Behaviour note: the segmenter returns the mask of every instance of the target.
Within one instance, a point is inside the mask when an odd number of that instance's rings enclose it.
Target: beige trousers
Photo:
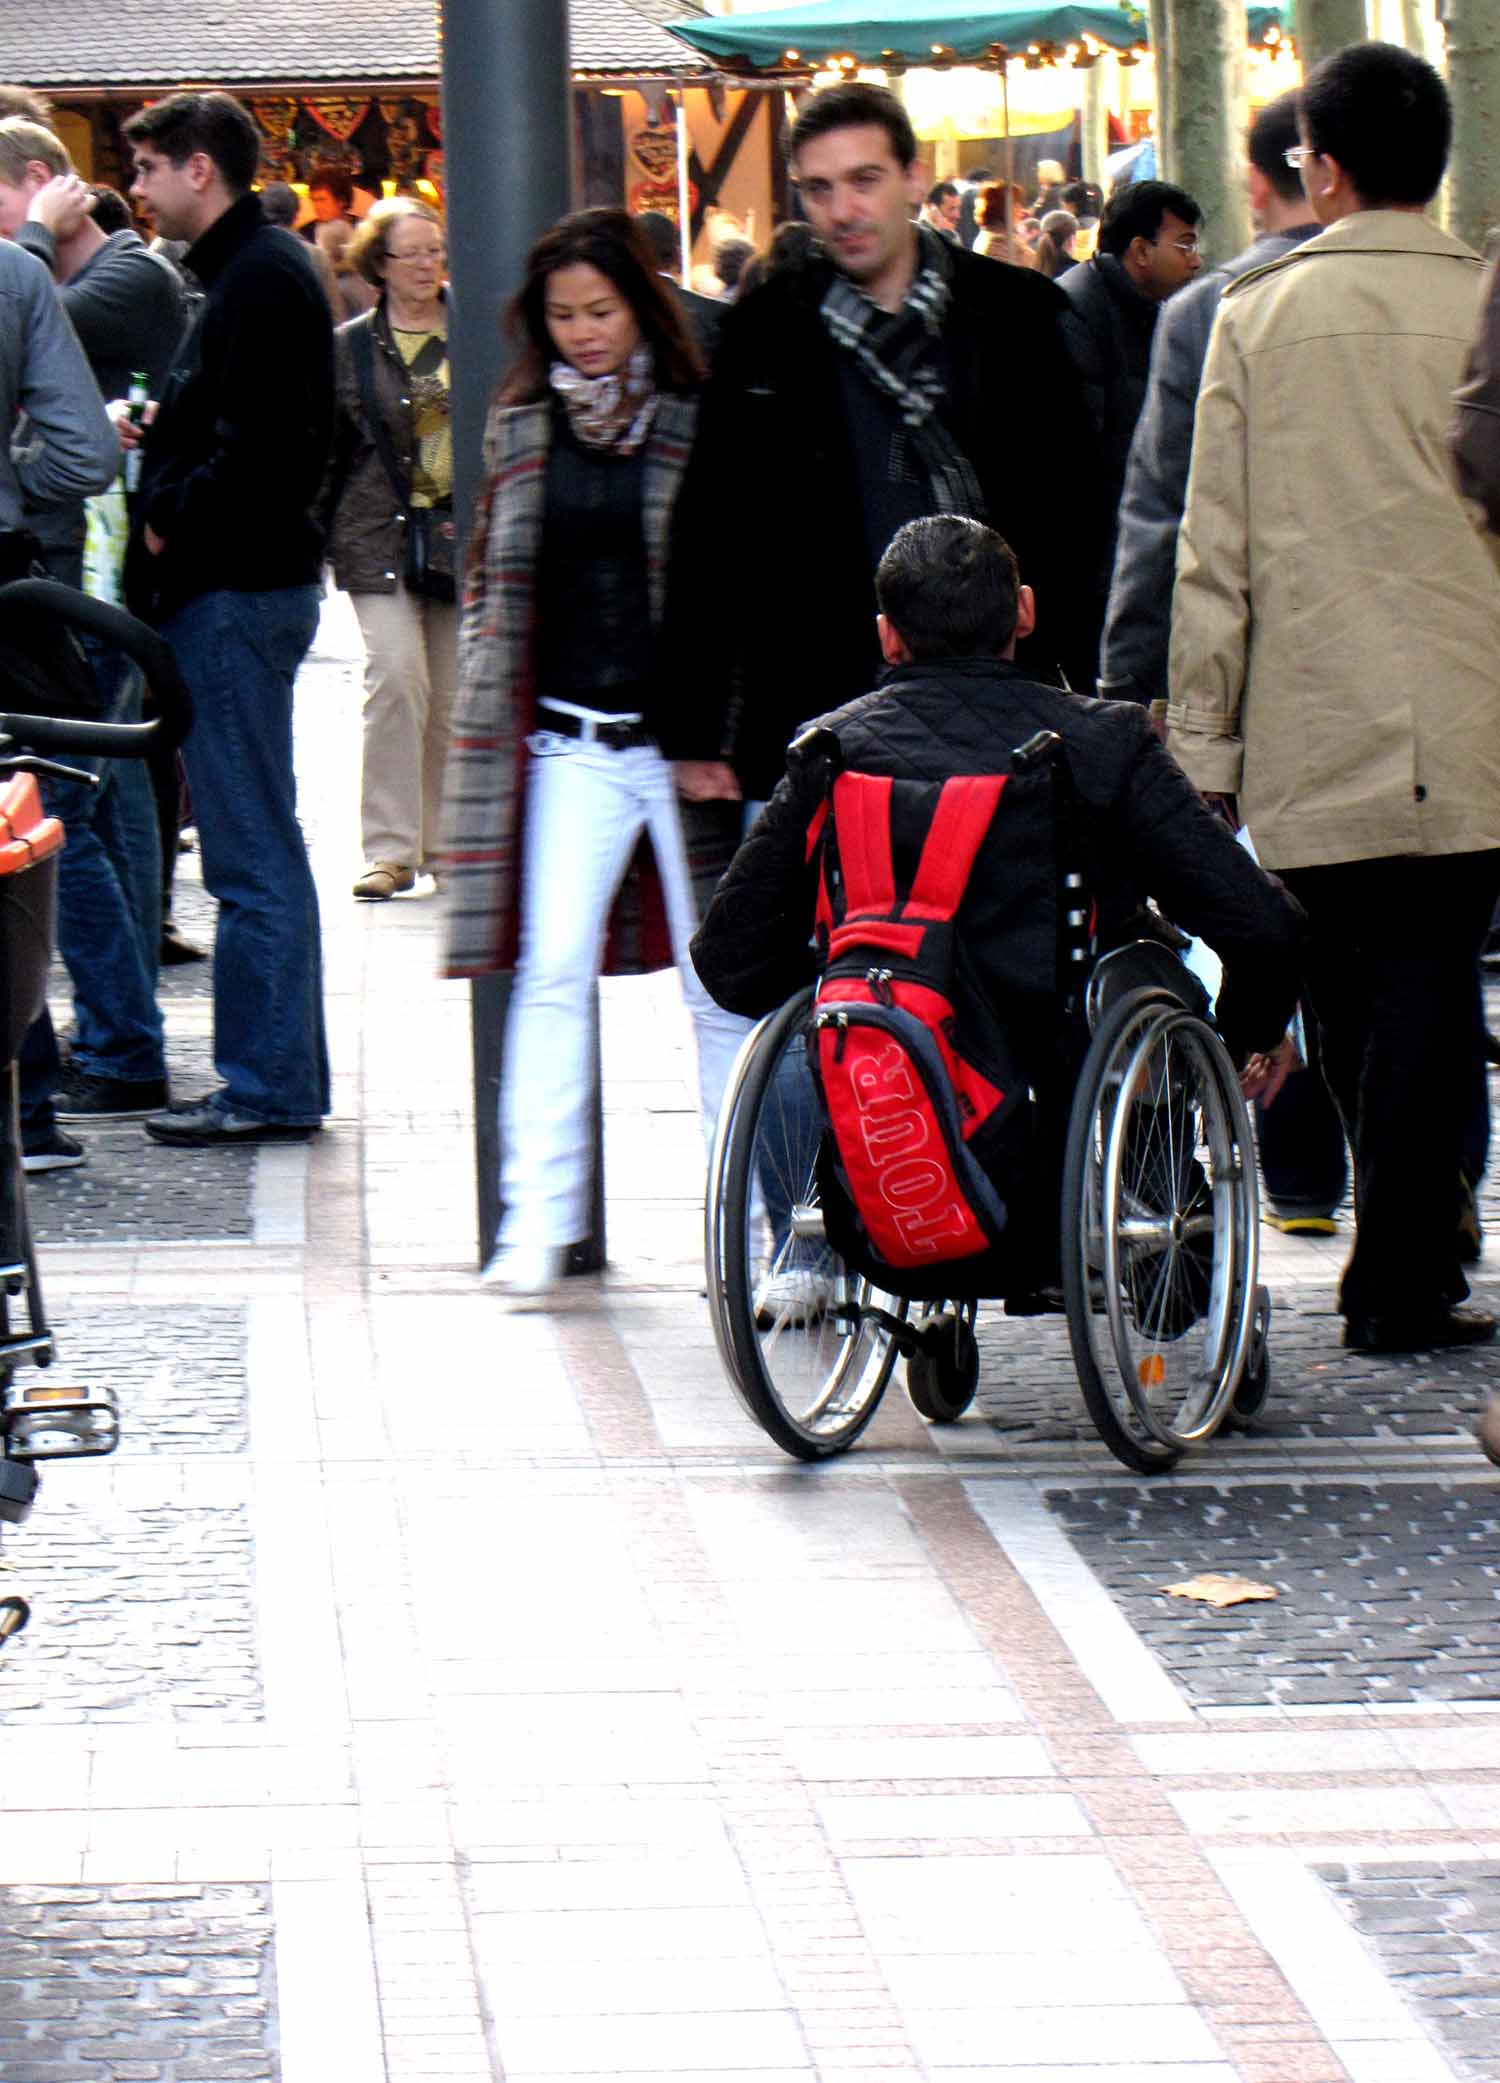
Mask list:
[[[398,582],[394,594],[360,592],[352,595],[367,653],[363,715],[362,836],[365,860],[418,868],[434,864],[438,848],[442,785],[457,672],[457,606],[414,597]]]

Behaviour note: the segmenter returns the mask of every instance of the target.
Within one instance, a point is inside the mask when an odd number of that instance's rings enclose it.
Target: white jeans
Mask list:
[[[711,1138],[729,1071],[750,1022],[713,1004],[692,967],[687,948],[697,923],[671,764],[652,745],[615,750],[543,731],[531,739],[522,884],[520,949],[510,1005],[500,1097],[502,1223],[500,1245],[567,1246],[587,1234],[593,1074],[592,1005],[612,902],[642,831],[648,830],[662,885],[673,950],[695,1031],[701,1116],[706,1139]]]

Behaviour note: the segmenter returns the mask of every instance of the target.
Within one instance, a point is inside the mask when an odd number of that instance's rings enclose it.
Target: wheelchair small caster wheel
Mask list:
[[[1242,1378],[1229,1405],[1224,1422],[1226,1430],[1250,1432],[1256,1429],[1271,1390],[1272,1376],[1268,1337],[1271,1308],[1269,1292],[1263,1287],[1257,1289]]]
[[[956,1423],[975,1399],[979,1377],[979,1356],[972,1324],[962,1316],[947,1313],[921,1329],[921,1342],[906,1362],[906,1387],[911,1402],[920,1415],[932,1424]]]

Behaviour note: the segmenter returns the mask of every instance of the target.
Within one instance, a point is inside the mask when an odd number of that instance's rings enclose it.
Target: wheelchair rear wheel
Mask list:
[[[1128,994],[1103,1016],[1081,1073],[1070,1121],[1063,1194],[1063,1274],[1070,1338],[1084,1400],[1105,1443],[1123,1464],[1144,1473],[1161,1472],[1219,1426],[1241,1381],[1256,1296],[1257,1220],[1255,1161],[1248,1119],[1232,1065],[1211,1026],[1174,1000],[1147,990]]]
[[[805,990],[748,1036],[729,1080],[710,1165],[706,1219],[706,1269],[710,1313],[724,1366],[747,1412],[782,1449],[801,1459],[823,1458],[849,1447],[873,1417],[898,1355],[892,1330],[906,1314],[906,1302],[878,1292],[831,1249],[824,1233],[816,1160],[822,1132],[821,1109],[804,1049],[811,992]]]

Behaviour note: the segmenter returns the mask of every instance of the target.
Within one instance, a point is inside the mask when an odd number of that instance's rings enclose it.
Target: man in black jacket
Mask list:
[[[1032,680],[1013,660],[1036,615],[1031,588],[1019,584],[1014,555],[993,531],[969,520],[940,515],[904,526],[882,559],[877,576],[880,646],[888,666],[875,690],[817,720],[836,735],[844,769],[927,781],[1008,771],[1011,751],[1041,729],[1060,734],[1082,810],[1078,834],[1104,946],[1133,937],[1143,900],[1153,896],[1172,920],[1208,941],[1226,965],[1216,1017],[1253,1095],[1278,1087],[1292,1060],[1283,1037],[1296,998],[1303,923],[1300,907],[1237,844],[1160,744],[1142,708],[1076,697]],[[814,979],[818,965],[811,943],[816,869],[806,838],[826,788],[825,756],[793,746],[786,776],[719,886],[692,948],[695,967],[716,1002],[749,1017],[763,1016]],[[1057,1037],[1056,929],[1051,907],[1053,861],[1017,861],[1000,816],[982,844],[956,921],[969,959],[1005,1008],[1021,1071],[1031,1083],[1046,1084]]]
[[[949,511],[990,522],[1015,543],[1037,588],[1037,628],[1025,656],[1038,676],[1091,669],[1103,598],[1081,597],[1075,573],[1097,569],[1097,475],[1080,391],[1061,339],[1062,298],[1048,280],[958,249],[910,220],[925,191],[909,117],[888,89],[852,82],[811,96],[792,131],[791,156],[804,210],[820,242],[804,262],[783,267],[728,311],[677,509],[665,652],[677,702],[661,733],[686,795],[767,797],[783,770],[786,746],[802,718],[863,691],[876,671],[873,572],[903,522]],[[724,639],[724,587],[751,605]]]
[[[1095,256],[1063,273],[1057,286],[1069,304],[1063,331],[1084,388],[1091,420],[1101,447],[1107,515],[1102,586],[1107,595],[1114,555],[1115,528],[1132,440],[1145,397],[1154,336],[1161,306],[1189,284],[1202,266],[1197,228],[1202,217],[1199,206],[1184,190],[1163,182],[1142,181],[1118,189],[1104,209]]]
[[[154,617],[176,650],[195,702],[196,722],[184,751],[199,824],[205,882],[220,904],[215,956],[215,1059],[222,1087],[149,1118],[146,1132],[160,1142],[196,1146],[307,1140],[329,1107],[318,905],[296,808],[292,750],[293,680],[317,626],[322,539],[313,515],[330,445],[333,403],[331,316],[304,242],[266,222],[251,188],[261,144],[253,118],[226,93],[176,93],[144,109],[124,127],[136,165],[133,193],[151,208],[162,237],[191,241],[187,261],[206,296],[167,377],[146,441],[128,579],[133,607]]]

